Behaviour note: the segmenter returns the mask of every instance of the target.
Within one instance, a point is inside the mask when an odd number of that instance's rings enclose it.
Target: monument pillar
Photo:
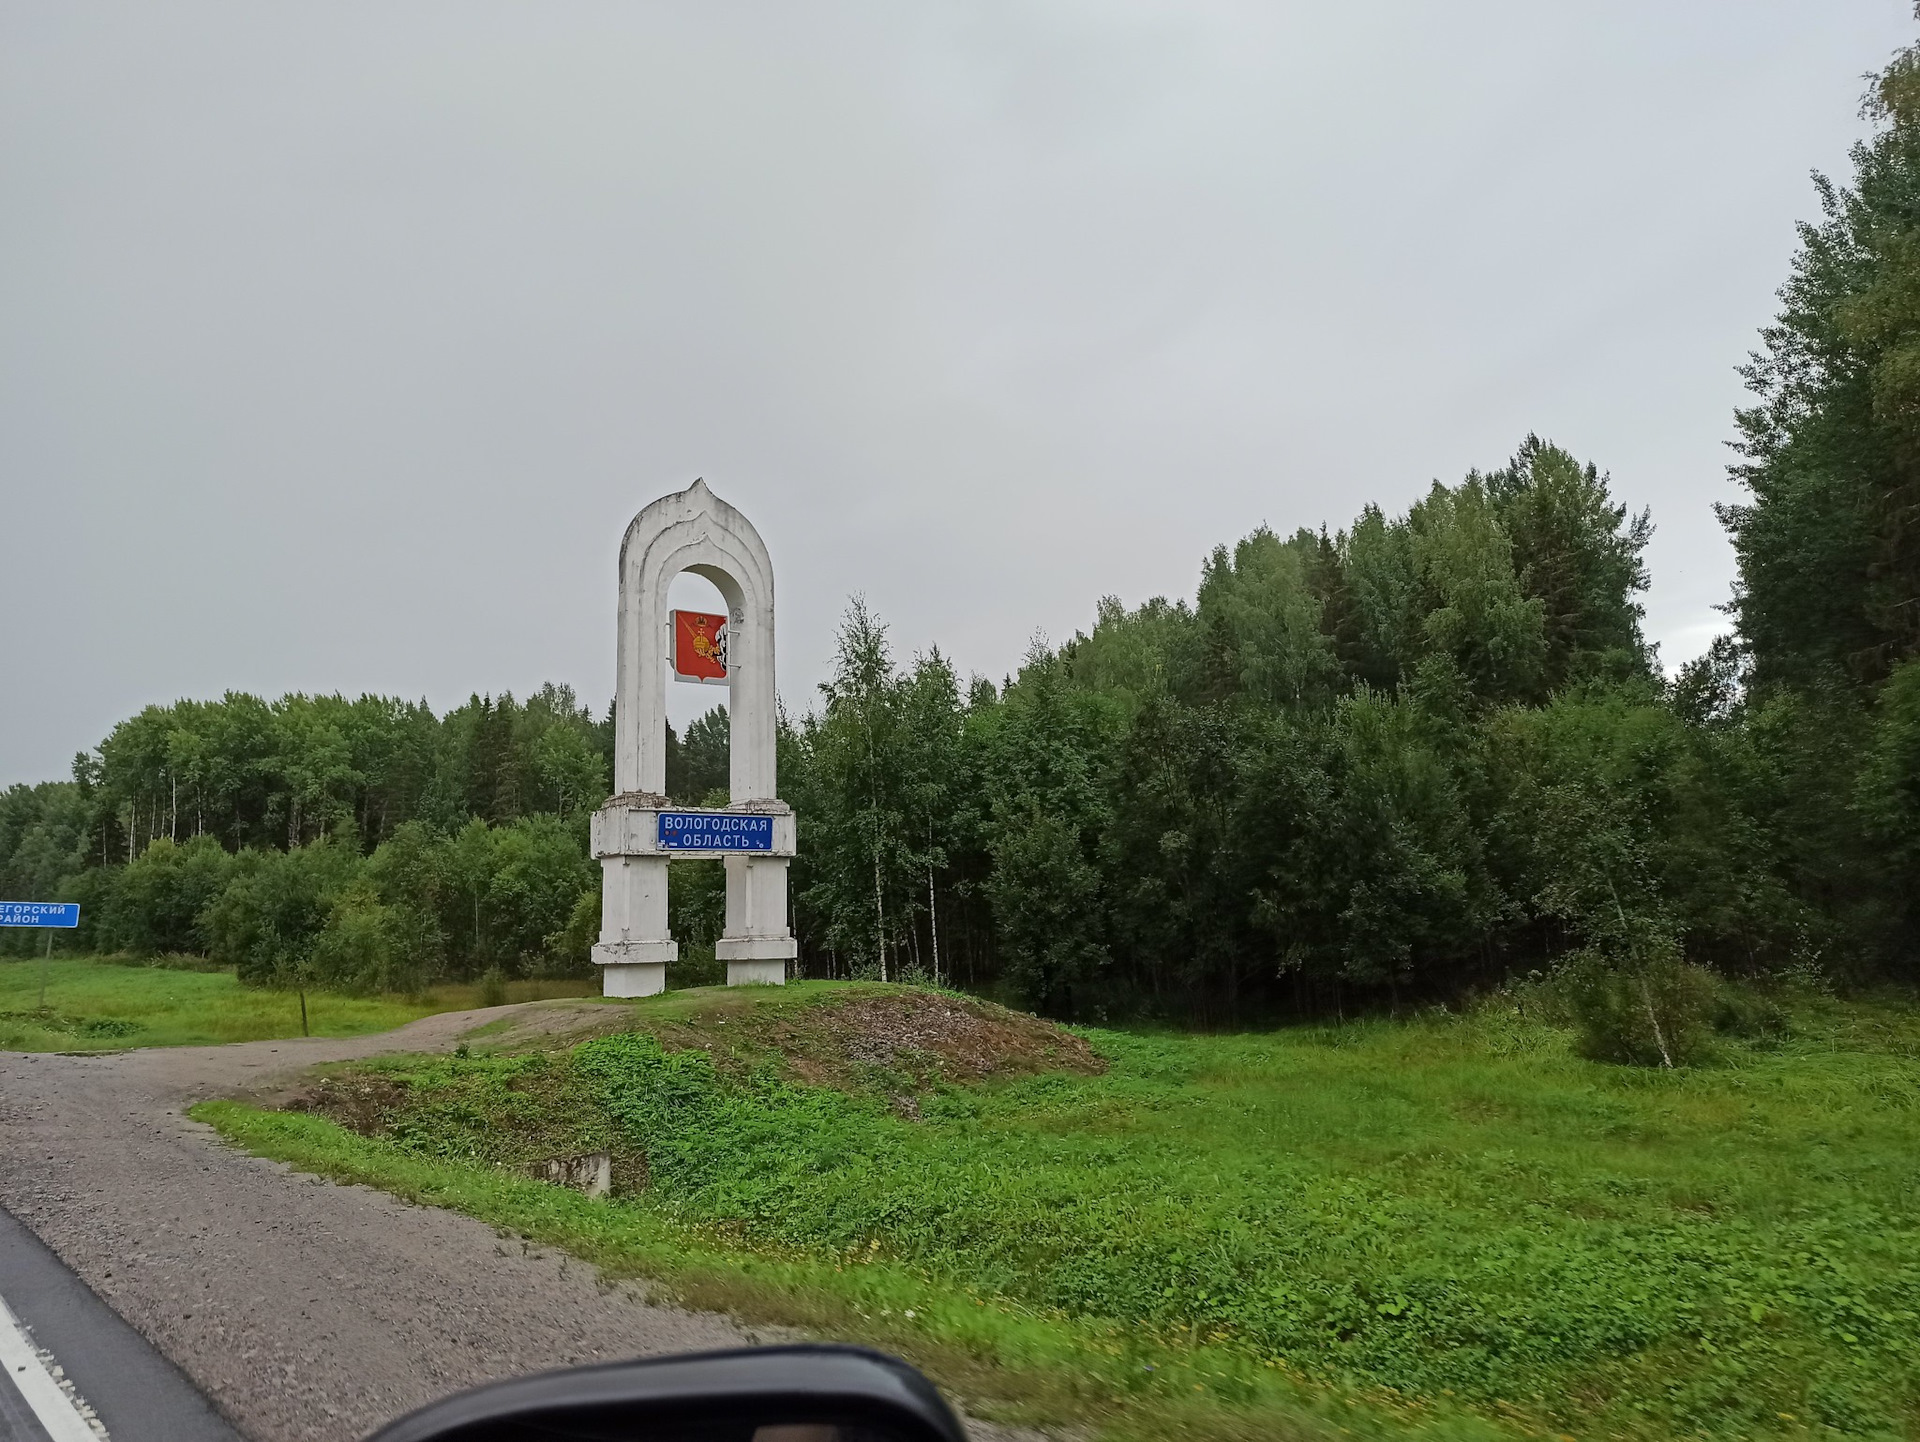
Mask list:
[[[798,949],[787,922],[786,871],[796,843],[792,811],[777,798],[773,578],[767,550],[750,521],[697,480],[687,490],[653,501],[630,524],[621,548],[615,713],[615,794],[593,818],[593,849],[603,868],[602,930],[593,952],[607,996],[647,996],[665,988],[665,964],[678,958],[667,917],[667,870],[673,858],[722,857],[726,870],[726,923],[715,954],[726,963],[728,984],[781,983]],[[666,676],[671,618],[667,603],[669,583],[684,570],[712,580],[727,604],[725,682],[730,689],[730,803],[724,808],[675,808],[665,793]]]
[[[787,857],[734,854],[726,857],[726,912],[724,934],[716,941],[716,958],[727,963],[728,985],[766,982],[784,984],[786,963],[797,954],[797,946],[789,931],[787,920]]]

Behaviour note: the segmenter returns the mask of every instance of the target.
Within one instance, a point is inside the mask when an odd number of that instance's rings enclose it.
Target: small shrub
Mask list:
[[[480,1007],[495,1007],[505,1005],[508,1000],[506,978],[498,966],[488,967],[479,979],[478,988],[478,999]]]
[[[1774,1042],[1785,1037],[1789,1029],[1789,1016],[1786,1008],[1775,998],[1746,985],[1723,981],[1718,985],[1711,1020],[1714,1032],[1753,1042]]]
[[[1720,989],[1711,973],[1670,953],[1637,963],[1613,964],[1591,951],[1577,957],[1563,972],[1565,990],[1580,1038],[1580,1051],[1591,1059],[1643,1066],[1679,1067],[1702,1060],[1708,1053]]]

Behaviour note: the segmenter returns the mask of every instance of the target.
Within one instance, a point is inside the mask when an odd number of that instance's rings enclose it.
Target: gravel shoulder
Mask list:
[[[344,1442],[411,1408],[463,1386],[532,1370],[624,1357],[748,1344],[757,1336],[730,1319],[652,1302],[636,1283],[607,1284],[584,1262],[510,1239],[458,1214],[410,1205],[368,1188],[326,1182],[229,1149],[182,1111],[200,1099],[271,1094],[308,1066],[387,1053],[448,1049],[470,1029],[506,1018],[538,1030],[566,1030],[594,1008],[550,1002],[432,1016],[381,1036],[146,1050],[99,1056],[0,1053],[0,1204],[31,1229],[102,1298],[189,1376],[240,1431],[259,1442]]]

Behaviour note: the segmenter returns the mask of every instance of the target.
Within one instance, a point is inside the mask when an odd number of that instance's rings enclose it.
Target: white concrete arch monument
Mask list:
[[[592,958],[601,968],[605,996],[649,996],[665,988],[665,966],[679,954],[668,928],[667,871],[672,859],[721,856],[726,870],[725,926],[715,952],[727,965],[727,984],[782,983],[797,948],[787,922],[787,867],[795,849],[795,820],[790,808],[776,798],[776,716],[773,571],[766,548],[751,522],[697,480],[687,490],[660,498],[642,510],[629,527],[620,550],[614,794],[593,819],[592,847],[603,868],[602,925]],[[713,581],[727,605],[723,664],[730,709],[730,801],[725,808],[675,807],[666,796],[666,677],[673,621],[667,602],[670,582],[685,570]]]

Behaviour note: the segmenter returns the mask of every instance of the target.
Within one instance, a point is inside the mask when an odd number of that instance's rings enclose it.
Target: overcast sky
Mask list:
[[[848,595],[864,591],[905,656],[937,642],[965,672],[1007,673],[1038,631],[1058,641],[1090,623],[1099,596],[1192,595],[1204,552],[1257,526],[1344,525],[1368,500],[1401,509],[1433,480],[1500,463],[1532,429],[1602,466],[1622,500],[1655,513],[1649,629],[1670,665],[1705,647],[1733,569],[1716,522],[1741,361],[1771,311],[1820,169],[1844,175],[1865,73],[1916,32],[1903,0],[1267,0],[1263,3],[520,3],[0,3],[0,783],[65,776],[71,757],[143,704],[241,689],[399,693],[435,704],[562,679],[599,707],[612,692],[616,545],[638,507],[701,476],[760,526],[778,571],[780,684],[790,706],[811,705]],[[683,720],[716,692],[672,687]]]

